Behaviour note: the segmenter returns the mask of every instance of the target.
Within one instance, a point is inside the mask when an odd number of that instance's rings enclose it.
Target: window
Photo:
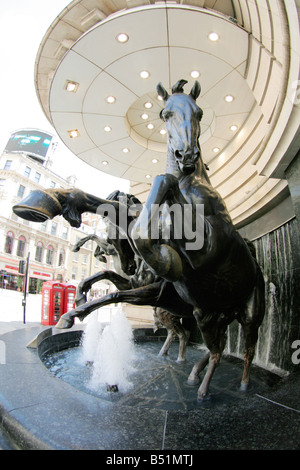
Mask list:
[[[57,184],[53,181],[51,181],[50,184],[50,188],[54,188],[56,185]]]
[[[74,252],[73,257],[73,261],[78,262],[79,258],[79,253],[78,252]]]
[[[75,280],[77,277],[77,268],[74,268],[73,266],[72,271],[72,280]]]
[[[59,256],[58,265],[61,266],[64,264],[64,252],[62,249],[59,254]]]
[[[29,178],[31,172],[31,168],[27,166],[25,167],[24,176],[28,178]]]
[[[82,261],[83,264],[87,264],[87,254],[83,254]]]
[[[37,172],[36,171],[34,179],[35,183],[39,183],[41,176],[41,174]]]
[[[62,238],[67,239],[68,235],[68,227],[63,226],[65,227],[63,227]]]
[[[43,249],[43,245],[42,242],[38,242],[36,247],[35,260],[39,262],[42,262]]]
[[[26,240],[24,236],[20,236],[18,240],[17,251],[17,256],[22,257],[26,256],[25,255],[25,244]]]
[[[9,231],[6,236],[5,245],[5,253],[10,254],[12,254],[14,238],[14,236],[13,232]]]
[[[46,221],[42,223],[41,222],[40,227],[41,231],[46,232],[47,226],[47,221]]]
[[[86,269],[82,269],[81,278],[81,280],[84,280],[86,277]]]
[[[5,179],[0,179],[0,189],[1,191],[4,187],[5,181]]]
[[[4,170],[9,170],[11,169],[12,161],[13,160],[7,160],[4,167]]]
[[[53,258],[54,250],[52,246],[50,244],[47,249],[46,258],[46,263],[50,265],[54,264],[53,263]]]
[[[51,235],[56,235],[57,225],[57,223],[56,222],[52,222],[51,231]]]
[[[18,191],[17,196],[21,198],[24,196],[25,188],[24,186],[20,184],[19,187]]]

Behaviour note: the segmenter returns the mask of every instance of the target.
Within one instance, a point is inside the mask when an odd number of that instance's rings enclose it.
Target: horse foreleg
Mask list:
[[[93,275],[85,279],[79,283],[76,294],[75,302],[76,306],[84,305],[87,301],[86,293],[91,289],[93,284],[102,280],[107,280],[113,283],[118,289],[123,290],[130,288],[130,282],[126,279],[114,272],[109,270],[107,271],[103,271]]]
[[[188,342],[190,336],[190,332],[186,330],[182,327],[182,331],[179,333],[177,333],[179,338],[179,351],[178,355],[177,362],[185,362],[186,360],[186,350]]]
[[[75,318],[79,318],[81,321],[93,311],[104,306],[114,303],[125,302],[135,305],[149,305],[155,307],[157,303],[157,297],[159,296],[161,288],[161,282],[156,283],[144,287],[122,291],[118,291],[108,294],[101,298],[84,304],[84,305],[79,306],[62,315],[55,327],[60,329],[71,328],[74,324]]]
[[[177,362],[184,362],[186,359],[186,349],[188,341],[190,334],[182,325],[179,317],[172,314],[172,312],[161,309],[156,309],[155,316],[158,320],[157,323],[159,323],[166,328],[168,333],[167,338],[159,354],[162,355],[167,355],[170,347],[172,343],[176,338],[177,335],[179,339],[179,351],[178,355]]]
[[[240,313],[237,319],[241,323],[243,330],[245,343],[244,354],[244,369],[240,389],[242,391],[247,391],[250,379],[250,369],[254,356],[258,335],[258,331],[264,316],[265,308],[265,300],[264,289],[265,289],[263,277],[259,270],[257,277],[257,283],[249,300],[244,311]]]
[[[201,384],[198,390],[198,399],[201,400],[207,397],[209,393],[209,386],[215,370],[216,368],[219,364],[221,356],[221,353],[211,353],[209,356],[209,363],[207,371]]]
[[[149,195],[139,216],[136,221],[131,234],[138,252],[146,262],[155,272],[159,276],[165,279],[173,282],[179,279],[182,274],[182,264],[181,257],[175,249],[167,244],[160,243],[158,230],[159,224],[158,214],[160,205],[165,202],[168,195],[174,192],[181,194],[178,187],[178,181],[173,175],[169,174],[157,176],[154,180]],[[182,202],[186,202],[184,198],[182,196]]]
[[[173,341],[175,340],[176,336],[175,332],[173,330],[169,329],[167,329],[167,337],[159,353],[160,356],[167,356],[168,354],[169,349]]]
[[[202,400],[208,396],[210,383],[216,368],[219,364],[225,345],[225,334],[229,319],[225,315],[207,312],[206,314],[199,309],[194,309],[194,315],[203,337],[205,343],[210,352],[198,363],[194,367],[189,377],[188,382],[190,384],[196,384],[200,373],[208,362],[208,368],[200,386],[198,390],[198,399]]]
[[[192,370],[189,376],[187,381],[188,385],[198,385],[200,382],[200,375],[202,371],[206,366],[208,363],[210,357],[210,353],[207,353],[203,358],[194,365]]]

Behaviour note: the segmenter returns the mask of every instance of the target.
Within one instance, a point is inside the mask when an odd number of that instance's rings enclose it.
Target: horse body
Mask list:
[[[98,244],[93,255],[102,262],[106,262],[106,255],[112,256],[113,258],[116,271],[105,270],[91,276],[81,281],[77,288],[75,302],[76,306],[85,305],[87,301],[87,293],[91,288],[94,283],[103,280],[108,280],[120,290],[129,290],[151,285],[155,283],[160,286],[159,282],[163,285],[163,280],[159,279],[149,268],[143,260],[135,255],[126,239],[120,238],[120,234],[112,240],[109,237],[111,222],[107,219],[105,219],[108,236],[106,239],[101,238],[94,234],[85,237],[78,241],[73,248],[72,252],[77,252],[87,241],[92,240]],[[164,327],[167,331],[167,337],[158,355],[166,356],[173,341],[178,337],[179,341],[179,348],[177,362],[184,362],[186,359],[186,349],[190,333],[189,325],[182,325],[181,318],[166,309],[155,307],[153,311],[154,316],[155,330]],[[132,266],[136,266],[134,272],[132,272]],[[126,195],[128,201],[131,195]],[[116,192],[115,197],[119,196]],[[125,258],[124,253],[127,255]]]
[[[247,244],[234,228],[230,216],[222,199],[211,185],[201,155],[199,141],[202,112],[195,102],[200,93],[200,84],[194,85],[190,95],[183,94],[184,81],[179,81],[173,88],[171,97],[159,83],[158,92],[164,99],[165,107],[161,114],[166,123],[168,134],[167,174],[156,177],[142,212],[134,228],[134,240],[137,249],[145,261],[158,275],[172,282],[177,292],[184,301],[193,305],[193,312],[205,342],[210,351],[210,357],[194,366],[189,378],[189,383],[198,383],[199,374],[209,360],[209,366],[203,381],[198,391],[199,398],[206,397],[210,382],[225,345],[225,334],[227,326],[236,318],[242,324],[245,338],[245,362],[242,389],[247,388],[249,380],[249,368],[252,361],[259,328],[264,315],[264,283],[261,271]],[[204,205],[204,221],[200,226],[204,234],[201,249],[187,249],[187,240],[184,236],[180,239],[173,239],[166,243],[159,240],[139,236],[152,222],[151,206],[165,203],[191,205],[193,209],[199,205]],[[191,224],[197,229],[197,213],[193,210]]]

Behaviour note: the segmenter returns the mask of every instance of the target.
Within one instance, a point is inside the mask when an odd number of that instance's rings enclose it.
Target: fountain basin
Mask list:
[[[207,405],[197,401],[197,387],[188,386],[187,380],[194,363],[203,358],[208,351],[198,345],[188,345],[187,350],[187,360],[183,363],[177,363],[178,342],[174,342],[171,347],[168,356],[158,356],[165,336],[151,334],[151,330],[138,329],[134,331],[135,353],[134,370],[129,379],[132,383],[131,389],[123,393],[108,393],[106,384],[93,389],[89,385],[93,367],[82,360],[81,332],[76,331],[58,335],[50,336],[41,342],[38,349],[41,360],[54,376],[66,382],[82,392],[90,394],[101,399],[104,403],[112,403],[119,406],[123,405],[144,408],[185,411],[202,408]],[[242,371],[242,362],[237,359],[225,357],[214,377],[209,406],[215,407],[232,404],[241,399],[239,388]],[[262,392],[265,384],[271,386],[277,383],[281,378],[262,369],[257,369],[254,373],[253,382],[256,392]]]
[[[232,364],[242,372],[242,361],[224,358],[213,379],[212,386],[212,399],[203,405],[199,404],[191,409],[165,409],[143,404],[114,403],[82,391],[57,377],[46,368],[40,357],[43,351],[54,351],[76,343],[82,334],[75,331],[61,332],[52,335],[52,329],[40,327],[26,327],[1,336],[1,341],[5,342],[7,361],[0,368],[0,415],[2,428],[9,434],[15,445],[22,449],[105,450],[111,454],[117,450],[148,450],[155,454],[163,450],[193,453],[197,450],[234,449],[299,449],[299,412],[293,410],[297,405],[300,376],[295,374],[285,379],[269,380],[271,374],[257,367],[253,367],[251,387],[248,393],[240,394],[237,389],[240,378],[239,373],[235,389],[226,388],[221,390],[215,381],[221,374],[226,385]],[[151,330],[136,331],[140,341],[159,341]],[[283,403],[292,409],[284,408],[262,398],[258,394],[275,402]],[[27,348],[28,343],[37,336],[36,348]],[[196,397],[197,387],[192,387]]]

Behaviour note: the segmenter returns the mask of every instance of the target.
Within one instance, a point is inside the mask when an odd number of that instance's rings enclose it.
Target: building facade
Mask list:
[[[55,280],[62,282],[70,282],[76,285],[83,279],[99,271],[102,267],[102,263],[94,257],[95,243],[91,240],[87,243],[76,253],[72,252],[73,245],[81,238],[91,234],[100,229],[105,237],[105,225],[98,222],[85,213],[83,225],[78,229],[73,228],[63,217],[56,217],[43,223],[33,223],[20,218],[13,213],[12,206],[28,195],[32,190],[58,187],[66,189],[73,187],[76,178],[70,177],[66,180],[50,170],[50,159],[38,159],[28,153],[4,151],[0,158],[0,258],[1,288],[23,290],[24,273],[20,272],[20,261],[29,259],[28,276],[28,292],[33,293],[40,292],[44,281]],[[97,290],[106,293],[110,287],[106,284],[102,284]]]

